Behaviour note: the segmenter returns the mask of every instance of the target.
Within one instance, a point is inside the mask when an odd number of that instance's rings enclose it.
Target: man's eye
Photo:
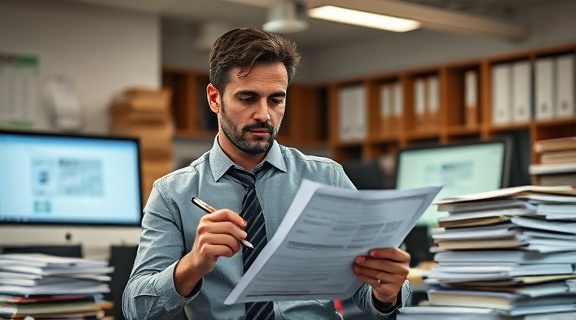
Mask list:
[[[271,99],[273,103],[279,105],[279,104],[283,104],[284,103],[284,99]]]
[[[244,103],[253,103],[255,100],[255,98],[250,96],[246,97],[240,97],[239,100]]]

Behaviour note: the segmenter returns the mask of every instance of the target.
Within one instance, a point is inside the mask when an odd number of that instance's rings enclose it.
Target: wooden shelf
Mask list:
[[[172,113],[175,125],[176,135],[180,136],[197,137],[202,137],[210,134],[214,136],[217,130],[217,126],[216,117],[209,108],[207,103],[205,89],[209,81],[207,73],[200,71],[167,66],[162,69],[162,87],[169,88],[172,92],[172,101],[171,105]]]
[[[332,154],[336,161],[344,161],[352,157],[370,157],[387,155],[378,153],[394,153],[397,149],[422,144],[447,144],[464,140],[487,140],[497,136],[508,135],[518,136],[518,132],[527,132],[532,144],[534,140],[576,135],[576,115],[569,118],[549,120],[534,120],[534,115],[528,122],[494,124],[492,114],[493,85],[492,80],[492,70],[495,65],[508,63],[527,62],[532,66],[537,59],[576,53],[576,43],[562,46],[507,54],[451,63],[435,66],[401,71],[334,82],[329,85],[329,109],[331,113],[329,138],[331,142]],[[349,142],[340,138],[338,130],[341,119],[337,119],[340,112],[339,89],[354,85],[364,85],[366,90],[365,106],[358,111],[364,112],[365,124],[368,128],[367,137],[361,141]],[[432,77],[438,80],[437,114],[421,111],[423,81],[429,81]],[[401,116],[391,123],[385,119],[390,113],[385,104],[391,94],[385,86],[401,86]],[[470,102],[471,95],[467,95],[466,88],[474,88],[476,99]],[[432,118],[436,120],[435,125],[428,125]],[[429,83],[425,86],[436,88]],[[533,160],[537,162],[537,157],[533,155]],[[529,73],[535,72],[530,67]],[[530,89],[534,90],[533,82]]]
[[[481,127],[478,123],[474,126],[456,125],[452,126],[448,126],[446,129],[446,134],[449,136],[471,136],[475,135],[479,136],[480,134]]]

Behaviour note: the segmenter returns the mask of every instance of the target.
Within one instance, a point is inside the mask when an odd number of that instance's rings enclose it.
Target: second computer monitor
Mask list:
[[[508,186],[510,162],[510,149],[508,140],[492,140],[476,142],[403,149],[398,152],[396,166],[396,175],[395,180],[397,189],[405,189],[429,186],[444,186],[435,199],[453,196],[494,190]],[[438,218],[445,214],[436,212],[436,206],[431,206],[423,215],[419,222],[420,225],[435,226]]]

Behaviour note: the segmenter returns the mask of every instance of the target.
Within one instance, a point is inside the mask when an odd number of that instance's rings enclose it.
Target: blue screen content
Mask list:
[[[136,139],[122,138],[78,136],[67,135],[7,132],[0,132],[0,223],[33,224],[115,225],[131,226],[140,224],[142,216],[138,143]]]

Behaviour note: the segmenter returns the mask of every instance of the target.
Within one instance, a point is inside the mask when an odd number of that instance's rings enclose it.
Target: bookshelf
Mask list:
[[[217,128],[213,124],[213,119],[210,119],[208,112],[212,113],[207,105],[205,89],[209,82],[208,73],[184,68],[165,66],[162,70],[162,86],[171,90],[172,94],[171,108],[175,126],[175,135],[179,137],[185,137],[204,138],[209,139],[213,138]]]
[[[531,144],[536,140],[576,135],[576,115],[536,119],[534,112],[527,119],[520,116],[496,123],[493,118],[495,93],[494,78],[495,66],[509,64],[510,75],[514,75],[513,66],[526,63],[522,72],[528,72],[529,82],[525,83],[522,99],[528,99],[527,111],[536,101],[534,92],[536,87],[535,64],[541,58],[554,58],[568,55],[576,59],[576,43],[549,48],[531,50],[425,67],[340,80],[319,84],[294,83],[289,87],[286,112],[278,138],[281,143],[297,147],[318,148],[328,148],[333,159],[339,162],[356,159],[368,159],[385,156],[392,157],[402,148],[426,144],[447,144],[470,140],[484,140],[503,135],[514,135],[519,132],[529,134]],[[176,125],[176,136],[183,137],[213,139],[217,129],[216,118],[206,104],[205,89],[208,81],[208,72],[167,66],[162,69],[163,85],[172,89],[173,94],[172,109]],[[357,126],[355,134],[349,137],[342,136],[342,129]],[[359,96],[358,92],[364,92],[358,107],[349,101]],[[531,152],[531,163],[539,163],[539,157]],[[430,88],[436,92],[430,99]],[[513,91],[513,84],[508,84],[509,91]]]
[[[493,118],[495,93],[499,88],[494,86],[494,66],[510,64],[510,76],[514,75],[513,66],[524,64],[525,77],[517,76],[523,79],[527,77],[530,81],[524,83],[524,91],[517,89],[522,95],[514,100],[525,102],[523,113],[531,110],[531,105],[535,103],[535,64],[541,58],[555,58],[569,55],[576,60],[576,43],[552,48],[533,50],[451,63],[424,68],[413,69],[333,82],[328,85],[328,109],[330,113],[330,129],[329,138],[332,157],[339,162],[359,158],[367,159],[383,156],[394,156],[399,148],[425,144],[448,144],[466,140],[486,140],[498,136],[513,135],[518,132],[528,132],[531,142],[541,139],[576,135],[576,115],[573,110],[571,115],[554,115],[549,118],[536,119],[535,113],[522,115],[522,111],[518,111],[517,115],[496,123]],[[342,139],[341,134],[338,130],[341,126],[339,115],[343,113],[339,92],[344,88],[356,85],[364,85],[366,89],[365,123],[367,127],[366,136],[361,139]],[[383,87],[396,84],[401,85],[401,114],[392,121],[385,119],[385,99],[390,96],[384,93]],[[436,79],[438,107],[431,114],[427,108],[431,102],[426,98],[422,99],[422,91],[427,95],[428,86],[421,84],[432,78]],[[532,163],[539,163],[539,157],[531,152]],[[508,95],[512,94],[514,84],[510,82]],[[470,82],[467,77],[474,74],[475,80]],[[473,88],[474,98],[470,97],[469,88]],[[433,118],[436,125],[427,125]],[[572,84],[571,93],[574,97],[574,88]],[[422,100],[426,104],[423,112]],[[573,69],[570,76],[574,77]]]

